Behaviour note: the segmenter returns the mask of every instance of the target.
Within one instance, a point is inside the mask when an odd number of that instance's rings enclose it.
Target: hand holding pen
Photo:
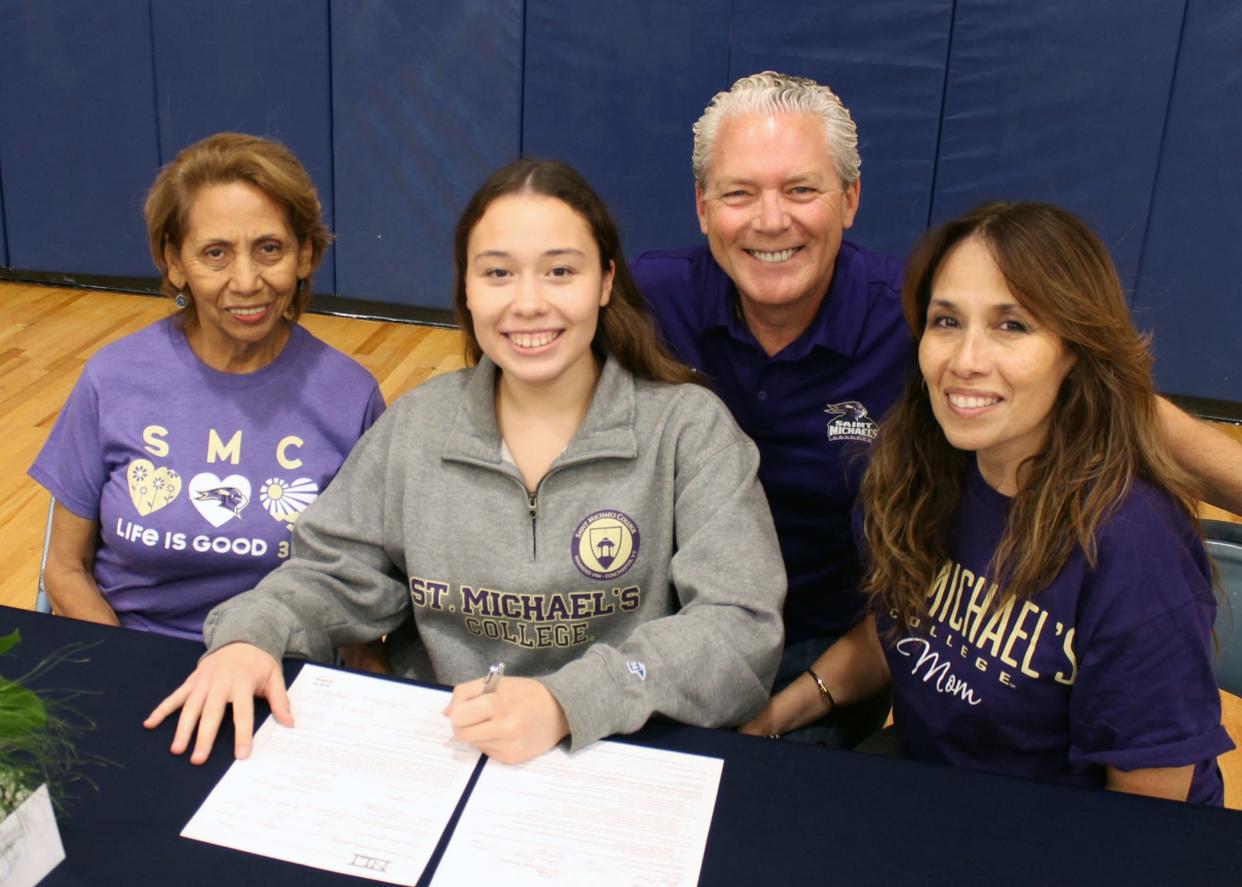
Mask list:
[[[501,678],[504,676],[505,666],[504,662],[495,662],[489,668],[488,674],[485,677],[481,693],[486,694],[494,692],[499,685]]]
[[[450,721],[455,739],[469,743],[492,758],[505,763],[517,763],[533,758],[554,746],[569,733],[569,726],[561,706],[543,684],[532,678],[504,677],[504,663],[494,663],[486,676],[460,684],[454,688],[451,701],[443,712]]]

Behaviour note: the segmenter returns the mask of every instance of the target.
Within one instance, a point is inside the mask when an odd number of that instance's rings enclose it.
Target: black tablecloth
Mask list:
[[[632,739],[640,744],[724,758],[725,764],[702,871],[701,884],[926,884],[1242,884],[1242,813],[1033,782],[662,723],[651,724]],[[197,644],[0,607],[0,635],[19,628],[24,641],[0,662],[0,673],[10,678],[27,670],[48,654],[72,644],[92,645],[37,680],[36,687],[87,691],[70,704],[97,725],[78,739],[80,749],[115,763],[85,768],[98,790],[77,783],[59,821],[67,857],[48,879],[47,884],[320,884],[356,880],[180,838],[178,834],[231,763],[232,728],[223,729],[209,762],[198,767],[168,753],[174,723],[149,732],[141,724],[147,713],[191,671],[202,650]],[[301,665],[288,662],[290,679]]]

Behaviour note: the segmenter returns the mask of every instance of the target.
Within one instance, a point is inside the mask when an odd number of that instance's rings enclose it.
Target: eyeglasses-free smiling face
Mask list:
[[[713,256],[737,286],[741,295],[762,310],[766,306],[780,308],[801,303],[812,314],[827,291],[844,231],[852,225],[859,203],[859,183],[843,190],[820,119],[802,114],[751,114],[733,116],[722,123],[713,149],[704,187],[696,187],[696,205],[702,231],[707,235]]]
[[[164,247],[171,282],[178,287],[187,289],[196,306],[197,321],[186,336],[199,358],[217,369],[234,372],[254,371],[278,356],[288,337],[288,324],[284,316],[294,297],[298,279],[311,273],[311,248],[298,243],[283,208],[259,188],[243,181],[201,187],[190,206],[181,248]]]
[[[1013,497],[1019,490],[1018,466],[1045,447],[1053,409],[1061,386],[1075,360],[1059,335],[1039,323],[1011,292],[986,243],[973,236],[952,247],[934,276],[926,324],[919,346],[919,362],[934,415],[950,443],[958,449],[975,452],[983,479],[1000,492]]]
[[[596,367],[591,348],[601,308],[609,302],[614,269],[601,270],[599,249],[586,220],[559,199],[531,193],[518,193],[499,198],[491,203],[468,236],[466,298],[479,348],[502,370],[504,383],[539,387],[593,385]]]

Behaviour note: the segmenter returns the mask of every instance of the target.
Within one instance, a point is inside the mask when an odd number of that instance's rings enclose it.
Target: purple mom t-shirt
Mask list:
[[[1167,497],[1140,481],[1098,532],[1098,563],[1093,570],[1077,549],[1053,583],[1031,599],[983,616],[984,601],[997,592],[989,564],[1003,532],[1011,500],[989,488],[972,462],[954,534],[954,554],[928,591],[930,623],[888,639],[894,620],[885,613],[876,619],[892,674],[896,731],[905,754],[917,759],[1080,785],[1103,786],[1106,765],[1126,770],[1196,765],[1188,801],[1221,805],[1224,791],[1215,757],[1233,746],[1223,728],[1212,664],[1211,630],[1216,610],[1206,552],[1191,527]]]
[[[359,437],[385,409],[375,379],[361,366],[296,325],[283,352],[269,366],[248,375],[222,373],[202,364],[170,317],[100,350],[87,364],[30,474],[71,512],[100,524],[94,571],[98,587],[125,626],[200,640],[204,617],[215,604],[250,588],[288,557],[291,528],[301,512],[331,480]]]

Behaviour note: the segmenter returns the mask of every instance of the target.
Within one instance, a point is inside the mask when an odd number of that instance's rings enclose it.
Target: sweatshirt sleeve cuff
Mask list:
[[[549,690],[564,712],[570,729],[570,751],[575,751],[609,735],[632,732],[640,728],[646,721],[648,712],[644,711],[640,700],[617,686],[605,658],[589,650],[584,656],[567,664],[556,672],[537,679]]]
[[[229,644],[240,642],[253,645],[265,651],[279,662],[284,658],[288,645],[287,632],[280,627],[280,620],[265,612],[262,605],[246,606],[235,600],[217,607],[210,612],[204,624],[204,638],[208,655]]]

